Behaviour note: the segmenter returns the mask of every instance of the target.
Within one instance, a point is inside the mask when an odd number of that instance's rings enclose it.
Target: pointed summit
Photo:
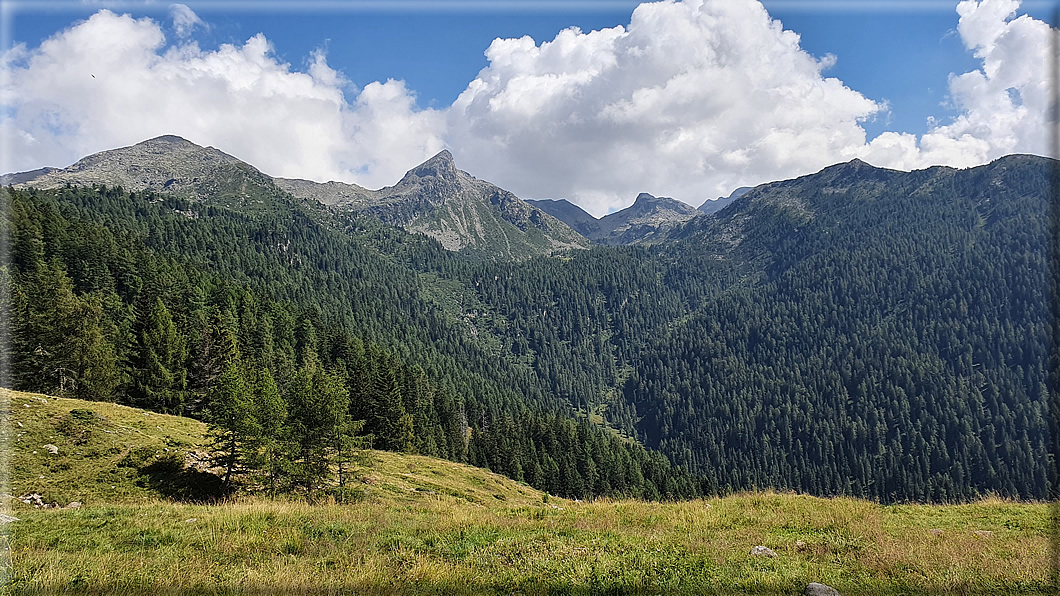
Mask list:
[[[692,218],[699,214],[694,208],[680,201],[667,197],[658,197],[642,191],[636,198],[633,204],[623,209],[605,216],[598,221],[598,227],[588,237],[598,243],[616,245],[650,242],[658,238],[661,233]]]
[[[413,178],[440,178],[449,181],[455,181],[459,172],[456,167],[454,159],[450,151],[444,149],[436,155],[409,171],[403,178],[401,182],[411,182]]]
[[[176,135],[169,135],[167,134],[142,141],[136,144],[138,146],[146,146],[167,144],[170,145],[181,145],[199,147],[199,146],[184,138]]]

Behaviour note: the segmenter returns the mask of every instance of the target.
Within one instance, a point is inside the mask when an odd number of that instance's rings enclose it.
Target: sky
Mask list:
[[[695,206],[745,186],[812,173],[834,163],[858,158],[877,166],[907,170],[939,165],[969,168],[1011,153],[1053,154],[1049,48],[1057,48],[1056,2],[1005,0],[761,0],[695,0],[638,3],[624,0],[537,1],[423,0],[197,1],[0,0],[0,172],[66,166],[89,154],[170,133],[227,152],[274,176],[353,182],[372,189],[393,184],[408,170],[445,148],[453,153],[458,167],[526,198],[567,198],[598,217],[629,205],[640,192],[677,198]]]

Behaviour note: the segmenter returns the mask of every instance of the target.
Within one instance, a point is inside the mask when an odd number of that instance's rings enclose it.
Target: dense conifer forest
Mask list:
[[[267,487],[312,489],[331,474],[330,470],[365,446],[435,456],[485,467],[558,495],[582,498],[625,495],[652,499],[688,497],[708,491],[702,478],[671,466],[665,457],[573,414],[498,337],[483,338],[441,304],[455,299],[435,274],[418,274],[424,263],[443,273],[458,260],[432,241],[366,220],[337,216],[276,196],[252,212],[183,201],[172,197],[97,187],[5,192],[12,261],[5,280],[10,286],[12,381],[17,388],[85,399],[115,401],[160,412],[201,417],[217,428],[218,461],[237,474],[248,471]]]
[[[279,193],[263,193],[251,207],[98,187],[4,192],[12,260],[5,272],[10,291],[12,383],[16,388],[126,404],[206,419],[216,430],[219,456],[235,478],[244,472],[264,489],[312,489],[365,446],[437,456],[482,466],[556,494],[582,498],[604,495],[669,498],[765,487],[893,501],[955,501],[990,493],[1029,499],[1046,499],[1047,441],[1045,366],[1049,338],[1048,199],[1054,161],[1012,156],[969,171],[938,168],[908,173],[877,169],[855,161],[795,180],[759,186],[717,214],[698,217],[654,246],[601,247],[510,263],[490,263],[447,252],[435,241]]]

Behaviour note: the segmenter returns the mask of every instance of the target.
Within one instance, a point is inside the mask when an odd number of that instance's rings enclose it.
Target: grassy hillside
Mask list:
[[[322,592],[471,594],[486,593],[800,593],[808,581],[824,582],[846,593],[1048,593],[1048,506],[993,500],[954,506],[882,505],[854,499],[823,499],[794,494],[756,493],[678,503],[576,502],[553,498],[484,470],[423,457],[375,453],[371,464],[358,471],[363,497],[355,504],[316,504],[243,496],[213,504],[180,501],[177,497],[198,497],[209,488],[208,475],[169,464],[202,449],[203,426],[193,421],[112,405],[4,391],[4,418],[12,462],[9,495],[34,491],[63,506],[80,499],[82,508],[42,509],[5,497],[5,512],[20,519],[4,526],[11,549],[8,593],[140,593],[174,591],[202,593]],[[747,553],[758,544],[774,549],[776,558],[756,558]]]

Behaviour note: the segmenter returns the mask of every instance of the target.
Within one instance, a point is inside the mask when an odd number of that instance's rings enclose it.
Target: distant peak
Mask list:
[[[654,209],[661,208],[676,208],[682,211],[681,206],[686,204],[670,197],[660,197],[642,192],[637,197],[634,203],[634,206],[646,207]],[[694,209],[690,206],[686,206],[690,209]]]
[[[407,181],[411,178],[432,178],[455,179],[457,172],[454,159],[450,151],[444,149],[437,154],[408,172],[402,180]]]
[[[182,137],[175,135],[164,135],[145,140],[137,144],[142,145],[156,145],[160,144],[179,145],[191,145],[195,146],[195,144]]]

